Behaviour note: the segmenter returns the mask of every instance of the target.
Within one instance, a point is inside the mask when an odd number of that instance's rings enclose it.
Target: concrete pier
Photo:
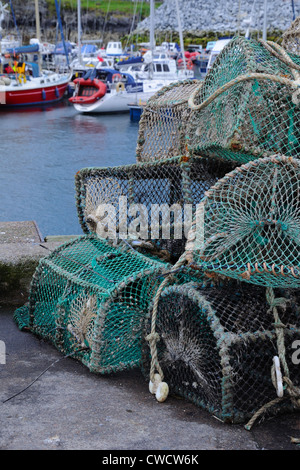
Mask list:
[[[28,295],[32,276],[38,263],[41,258],[47,255],[54,249],[69,239],[74,237],[67,236],[43,237],[37,225],[34,221],[22,221],[18,222],[0,222],[0,304],[11,305],[19,305],[26,300]]]

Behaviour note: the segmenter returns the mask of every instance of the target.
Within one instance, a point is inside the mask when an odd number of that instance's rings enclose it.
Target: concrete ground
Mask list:
[[[33,239],[26,232],[26,240],[0,239],[0,308],[0,347],[6,345],[6,364],[0,363],[0,450],[76,450],[131,451],[135,450],[156,451],[169,451],[232,450],[300,450],[300,446],[292,442],[291,438],[300,438],[300,413],[293,413],[267,419],[254,425],[250,432],[241,425],[230,425],[222,423],[207,412],[186,400],[172,395],[163,403],[158,403],[148,390],[148,385],[138,369],[104,376],[93,375],[84,365],[74,359],[66,358],[51,345],[28,332],[20,332],[13,320],[14,309],[24,303],[28,294],[30,276],[39,258],[45,254],[38,242],[54,248],[58,240]],[[7,228],[0,225],[0,232],[8,234]],[[52,364],[49,369],[43,373]]]
[[[148,390],[148,385],[138,369],[106,376],[100,376],[93,374],[81,363],[70,358],[65,358],[51,345],[29,333],[19,331],[12,318],[13,307],[1,307],[0,312],[0,339],[6,343],[6,364],[0,364],[0,450],[48,450],[52,449],[75,450],[158,450],[166,451],[233,450],[300,450],[299,446],[291,442],[291,437],[300,438],[300,413],[282,415],[254,425],[251,431],[246,431],[242,425],[233,425],[223,424],[207,412],[183,399],[171,396],[163,403],[158,403]],[[47,367],[59,359],[41,377],[25,390]],[[3,403],[6,400],[23,390],[20,394]]]

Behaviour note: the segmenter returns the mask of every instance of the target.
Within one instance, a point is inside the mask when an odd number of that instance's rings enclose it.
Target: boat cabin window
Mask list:
[[[165,53],[160,53],[162,54],[154,54],[153,57],[154,60],[165,59],[169,58],[168,57]]]
[[[168,64],[163,64],[163,71],[165,72],[169,72],[170,70]]]
[[[161,64],[156,64],[156,70],[157,72],[161,72],[162,71],[162,67]]]

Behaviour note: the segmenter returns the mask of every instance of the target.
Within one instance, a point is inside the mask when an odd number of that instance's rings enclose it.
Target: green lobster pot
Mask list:
[[[271,376],[272,359],[276,354],[276,334],[272,316],[267,313],[269,308],[265,296],[264,288],[231,281],[224,286],[204,287],[192,282],[181,285],[168,287],[163,291],[159,300],[156,319],[156,332],[160,338],[157,344],[157,358],[164,375],[163,381],[169,385],[170,393],[183,397],[208,411],[223,421],[233,423],[242,423],[252,417],[254,413],[269,401],[277,397]],[[296,386],[300,384],[300,372],[299,365],[293,364],[293,342],[300,337],[300,318],[295,303],[291,302],[281,317],[285,327],[286,355],[290,370],[290,377]],[[143,348],[143,364],[142,369],[145,376],[149,381],[150,357],[149,345],[145,340]],[[283,401],[268,411],[271,413],[292,410],[289,401]],[[150,323],[146,329],[150,332]]]
[[[143,241],[149,241],[152,245],[152,250],[163,253],[170,262],[175,262],[184,251],[188,231],[197,205],[203,197],[205,192],[220,178],[233,168],[232,163],[196,158],[187,158],[179,156],[165,160],[116,167],[100,168],[95,167],[82,169],[75,175],[78,218],[84,233],[93,233],[103,238],[128,239],[137,238]]]
[[[300,159],[275,155],[244,164],[229,173],[208,190],[199,206],[196,219],[199,222],[192,227],[186,247],[195,264],[206,270],[250,283],[274,288],[278,287],[298,289],[300,285],[300,239],[299,206],[300,180]]]
[[[199,80],[191,80],[189,79],[172,83],[164,87],[153,95],[148,101],[144,109],[139,124],[139,130],[136,151],[136,158],[137,162],[141,162],[148,163],[160,160],[165,160],[178,155],[185,155],[186,151],[186,130],[191,112],[192,112],[188,105],[188,100],[192,92],[199,88],[202,82]]]
[[[295,157],[299,153],[300,143],[299,123],[300,119],[299,94],[298,88],[300,68],[300,57],[289,53],[279,45],[271,42],[250,40],[237,36],[227,44],[218,56],[202,84],[192,92],[188,102],[191,110],[186,128],[187,147],[191,155],[198,155],[243,163],[277,153]]]
[[[161,282],[163,274],[171,267],[167,264],[143,255],[122,244],[114,246],[109,242],[87,234],[63,245],[41,260],[33,277],[28,304],[15,311],[14,318],[20,329],[26,329],[50,341],[63,353],[81,360],[92,372],[107,373],[131,368],[139,365],[141,358],[141,345],[145,320],[149,303]]]

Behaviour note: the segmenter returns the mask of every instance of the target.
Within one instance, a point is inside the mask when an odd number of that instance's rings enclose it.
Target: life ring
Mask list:
[[[113,83],[117,83],[121,81],[122,77],[121,74],[117,73],[115,74],[113,74],[112,77],[112,81]]]
[[[187,60],[186,63],[186,67],[188,70],[192,70],[193,69],[193,65],[194,65],[192,61],[193,60]],[[179,59],[178,61],[178,65],[179,65],[181,69],[184,65],[183,59]]]
[[[116,83],[116,90],[117,92],[124,91],[125,89],[124,83],[120,82]]]

